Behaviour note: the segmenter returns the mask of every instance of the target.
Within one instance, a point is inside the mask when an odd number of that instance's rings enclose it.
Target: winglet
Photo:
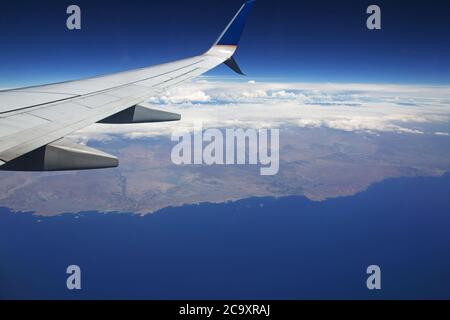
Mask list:
[[[239,74],[244,75],[240,68],[233,57],[236,50],[244,28],[249,15],[253,7],[256,0],[251,0],[244,3],[243,5],[224,30],[219,38],[210,49],[207,53],[213,55],[221,57],[223,59],[223,63],[225,64],[234,71]]]
[[[245,76],[245,74],[244,74],[235,60],[233,56],[224,62],[225,66],[226,65],[231,69],[237,73],[238,74]]]
[[[231,21],[216,42],[215,45],[220,46],[237,46],[241,37],[244,28],[248,17],[253,7],[256,0],[251,0],[246,2],[245,2],[238,12]]]

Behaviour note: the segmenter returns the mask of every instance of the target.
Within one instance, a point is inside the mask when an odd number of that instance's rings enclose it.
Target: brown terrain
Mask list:
[[[192,165],[176,166],[170,161],[170,152],[175,143],[166,138],[151,138],[136,140],[122,140],[116,137],[112,141],[97,143],[93,145],[118,156],[122,164],[116,169],[54,173],[24,173],[0,172],[0,206],[19,211],[32,211],[39,215],[52,215],[85,211],[151,213],[165,207],[204,202],[223,202],[257,196],[276,196],[302,195],[318,201],[330,198],[351,195],[364,190],[374,183],[392,177],[437,176],[450,170],[450,138],[430,135],[353,133],[321,128],[307,129],[285,127],[281,130],[280,143],[280,170],[277,176],[260,176],[258,166],[221,166]]]

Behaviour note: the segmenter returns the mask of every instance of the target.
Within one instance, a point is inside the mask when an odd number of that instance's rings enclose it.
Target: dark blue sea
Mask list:
[[[5,299],[111,299],[383,299],[450,298],[450,174],[440,178],[400,178],[382,182],[357,195],[319,202],[313,202],[303,197],[274,198],[253,198],[231,203],[190,205],[177,208],[168,208],[144,217],[131,214],[103,214],[94,212],[45,218],[26,213],[12,213],[6,208],[0,209],[0,298]],[[369,291],[366,286],[366,267],[378,264],[381,268],[381,291]],[[80,265],[82,290],[69,291],[66,287],[66,268],[70,265]]]

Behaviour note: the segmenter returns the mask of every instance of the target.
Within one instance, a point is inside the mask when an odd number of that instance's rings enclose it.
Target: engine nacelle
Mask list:
[[[119,164],[118,158],[103,152],[86,146],[73,143],[65,139],[59,140],[35,150],[0,166],[0,170],[11,171],[53,171],[76,170],[96,169],[117,167]]]

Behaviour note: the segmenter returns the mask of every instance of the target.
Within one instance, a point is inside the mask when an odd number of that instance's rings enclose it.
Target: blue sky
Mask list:
[[[365,0],[357,1],[280,1],[258,0],[242,40],[237,58],[245,72],[253,78],[282,79],[287,81],[450,84],[450,20],[447,16],[450,6],[446,1],[377,1],[382,10],[382,31],[370,31],[365,28],[367,6],[375,2]],[[0,36],[2,43],[0,54],[0,88],[72,79],[149,65],[186,57],[200,53],[212,44],[243,1],[239,0],[146,1],[142,0],[116,1],[97,0],[81,1],[18,1],[3,3],[0,15]],[[82,31],[70,31],[65,28],[66,9],[69,4],[78,4],[82,10]],[[236,77],[223,66],[209,74]]]

